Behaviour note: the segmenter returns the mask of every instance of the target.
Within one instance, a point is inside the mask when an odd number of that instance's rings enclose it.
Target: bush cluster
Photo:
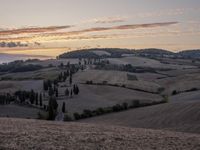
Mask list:
[[[93,81],[92,80],[88,80],[87,82],[86,80],[86,84],[93,84]]]

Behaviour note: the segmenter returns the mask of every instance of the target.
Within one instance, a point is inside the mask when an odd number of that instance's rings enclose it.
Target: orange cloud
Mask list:
[[[119,26],[103,27],[90,28],[81,30],[80,30],[64,32],[58,32],[42,33],[31,35],[23,37],[12,37],[0,38],[0,41],[26,41],[33,42],[40,41],[44,41],[63,40],[67,40],[84,39],[93,39],[106,38],[110,38],[113,36],[104,36],[96,35],[92,37],[91,36],[87,38],[87,36],[80,36],[80,35],[93,32],[99,32],[117,30],[132,30],[140,28],[153,28],[167,26],[179,23],[177,22],[161,22],[163,23],[158,23],[140,24],[123,25]]]
[[[81,30],[75,31],[65,32],[49,33],[43,34],[43,36],[56,36],[73,35],[81,34],[91,32],[98,32],[112,30],[126,30],[130,29],[147,28],[153,28],[158,27],[167,26],[179,23],[177,22],[165,22],[161,23],[155,23],[143,24],[139,24],[123,25],[119,26],[107,27],[100,27],[92,28]]]
[[[19,34],[30,33],[37,33],[50,32],[59,30],[67,28],[69,28],[72,26],[51,26],[47,27],[39,27],[23,28],[18,29],[4,30],[0,30],[0,36],[11,35]]]

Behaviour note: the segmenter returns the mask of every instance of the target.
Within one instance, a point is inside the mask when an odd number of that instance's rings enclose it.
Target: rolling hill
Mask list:
[[[101,58],[120,58],[126,56],[134,56],[132,55],[140,56],[156,58],[162,57],[181,58],[187,58],[185,59],[192,58],[200,58],[200,50],[186,50],[178,52],[173,52],[168,50],[152,48],[144,49],[137,49],[139,50],[132,49],[128,49],[110,48],[94,48],[90,49],[84,49],[72,51],[60,55],[56,58],[62,59],[61,58]]]
[[[101,57],[116,58],[122,57],[123,54],[134,54],[134,51],[129,49],[110,48],[94,48],[92,49],[87,49],[77,50],[65,53],[58,56],[58,58],[97,58]]]
[[[181,55],[182,57],[189,58],[200,58],[200,49],[196,49],[198,50],[185,50],[178,53],[178,55]]]
[[[200,133],[200,104],[197,100],[197,102],[188,102],[170,103],[147,107],[135,109],[130,110],[118,113],[110,114],[103,116],[88,119],[82,120],[81,121],[81,122],[90,123],[102,124],[126,126],[135,128],[136,127],[141,128],[162,129],[185,132]]]

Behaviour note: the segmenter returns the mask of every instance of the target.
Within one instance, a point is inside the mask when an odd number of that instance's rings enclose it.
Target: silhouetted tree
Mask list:
[[[65,93],[66,96],[69,96],[69,92],[68,88],[66,88]]]
[[[64,66],[63,62],[61,62],[59,66],[61,68],[65,67]]]
[[[61,83],[63,77],[62,72],[61,72],[58,77],[58,79]]]
[[[35,104],[38,105],[38,93],[35,93]]]
[[[39,102],[40,100],[40,106],[42,106],[42,94],[40,92],[40,97]]]
[[[76,84],[76,95],[80,94],[79,93],[79,88]]]
[[[48,85],[47,81],[43,81],[43,90],[46,91],[48,90]]]
[[[48,92],[49,96],[53,96],[54,94],[54,89],[53,91],[52,87],[50,87]]]
[[[76,91],[76,85],[74,83],[73,88],[73,92],[75,95]]]
[[[47,80],[48,88],[48,89],[52,87],[52,81],[51,80]]]
[[[65,102],[63,102],[62,108],[62,112],[65,113]]]
[[[56,97],[58,97],[58,88],[56,88],[55,93],[56,93]]]
[[[71,86],[72,82],[72,75],[70,75],[69,79],[69,83]]]
[[[79,90],[78,86],[74,84],[73,87],[73,91],[74,95],[78,95],[79,94]]]
[[[56,117],[58,104],[57,103],[56,98],[51,96],[49,100],[48,111],[48,119],[50,120],[54,120],[55,118]]]
[[[31,104],[34,104],[35,98],[35,94],[33,90],[31,90],[30,95],[30,100]]]
[[[66,72],[64,72],[63,78],[63,82],[65,82],[67,78]]]
[[[72,99],[73,93],[72,89],[71,88],[70,96]]]
[[[54,87],[58,86],[58,80],[56,79],[52,82],[54,83]]]

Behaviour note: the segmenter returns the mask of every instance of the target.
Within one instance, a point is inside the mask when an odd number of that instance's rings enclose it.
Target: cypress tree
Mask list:
[[[73,88],[73,92],[76,96],[76,85],[74,83]]]
[[[73,93],[72,89],[71,88],[70,97],[72,97]]]
[[[48,92],[49,96],[53,96],[54,94],[54,89],[53,91],[52,87],[50,87]]]
[[[62,108],[62,112],[65,113],[65,102],[63,102]]]
[[[66,96],[69,96],[69,92],[68,88],[66,88],[65,93]]]
[[[72,75],[70,75],[69,79],[69,83],[71,86],[72,82]]]
[[[79,93],[79,87],[77,85],[76,88],[77,96]]]
[[[43,90],[46,91],[48,90],[48,85],[47,81],[43,81]]]
[[[31,104],[34,104],[35,98],[35,94],[33,90],[31,90],[30,95],[30,100]]]
[[[35,93],[35,104],[38,105],[38,93]]]
[[[48,89],[51,88],[52,88],[52,84],[51,80],[47,80]]]
[[[57,87],[55,93],[56,91],[56,97],[58,97],[58,89]]]
[[[39,102],[40,100],[40,106],[42,106],[42,94],[40,92],[40,97]]]
[[[48,116],[49,114],[48,119],[50,120],[54,120],[56,116],[58,104],[55,97],[50,97],[49,101],[48,110]]]

